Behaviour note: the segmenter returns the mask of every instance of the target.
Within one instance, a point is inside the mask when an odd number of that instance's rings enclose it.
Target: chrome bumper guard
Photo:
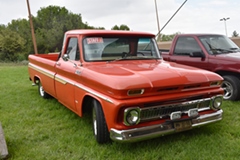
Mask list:
[[[178,132],[174,127],[173,122],[169,123],[170,122],[166,122],[166,123],[150,126],[145,127],[137,128],[126,130],[121,130],[111,129],[110,132],[110,137],[113,141],[126,142],[135,142],[158,137]],[[191,128],[199,127],[204,125],[216,122],[222,120],[222,116],[223,112],[222,110],[219,110],[213,113],[204,115],[200,115],[199,117],[192,119],[191,120]]]

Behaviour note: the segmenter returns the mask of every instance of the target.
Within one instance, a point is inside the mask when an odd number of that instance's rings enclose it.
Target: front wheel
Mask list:
[[[109,142],[110,140],[108,128],[106,123],[103,111],[101,106],[99,102],[95,100],[93,100],[92,117],[92,123],[93,131],[96,141],[101,144]]]
[[[222,97],[226,100],[229,100],[236,101],[240,99],[240,81],[237,77],[229,75],[225,76],[223,76],[224,80],[221,87],[223,88],[224,92],[224,97]]]
[[[39,81],[38,85],[38,89],[39,95],[45,99],[49,98],[51,96],[47,93],[46,93],[40,81]]]

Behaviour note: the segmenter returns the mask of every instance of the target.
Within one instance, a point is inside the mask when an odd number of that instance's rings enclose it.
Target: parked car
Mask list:
[[[223,90],[224,88],[224,99],[236,101],[240,99],[240,50],[238,46],[230,39],[224,35],[212,34],[180,34],[175,36],[172,42],[171,47],[169,51],[166,50],[162,51],[162,56],[164,60],[178,63],[191,66],[196,67],[214,72],[218,74],[224,78],[222,85]]]

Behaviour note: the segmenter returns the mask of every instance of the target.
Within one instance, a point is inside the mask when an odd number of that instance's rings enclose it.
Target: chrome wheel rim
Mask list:
[[[44,90],[42,86],[40,86],[39,91],[40,91],[40,95],[43,96],[44,96]]]
[[[229,99],[233,94],[233,86],[231,85],[232,84],[226,81],[223,81],[221,88],[222,87],[224,91],[224,97],[222,98],[226,99]]]
[[[93,125],[94,135],[97,135],[97,126],[96,113],[94,108],[93,110],[93,116],[92,114],[93,118]]]

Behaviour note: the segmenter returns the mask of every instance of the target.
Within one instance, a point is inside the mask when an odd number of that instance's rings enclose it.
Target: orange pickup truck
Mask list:
[[[223,112],[221,108],[223,96],[223,89],[220,87],[223,80],[220,76],[212,72],[178,64],[164,61],[159,52],[157,44],[155,40],[155,35],[143,32],[125,31],[87,30],[72,30],[65,33],[62,50],[59,54],[43,54],[29,55],[29,78],[33,83],[38,85],[38,92],[42,98],[54,97],[61,103],[81,117],[87,112],[91,112],[93,131],[95,138],[98,143],[106,143],[111,140],[121,142],[134,142],[187,130],[200,126],[216,122],[221,120]]]

